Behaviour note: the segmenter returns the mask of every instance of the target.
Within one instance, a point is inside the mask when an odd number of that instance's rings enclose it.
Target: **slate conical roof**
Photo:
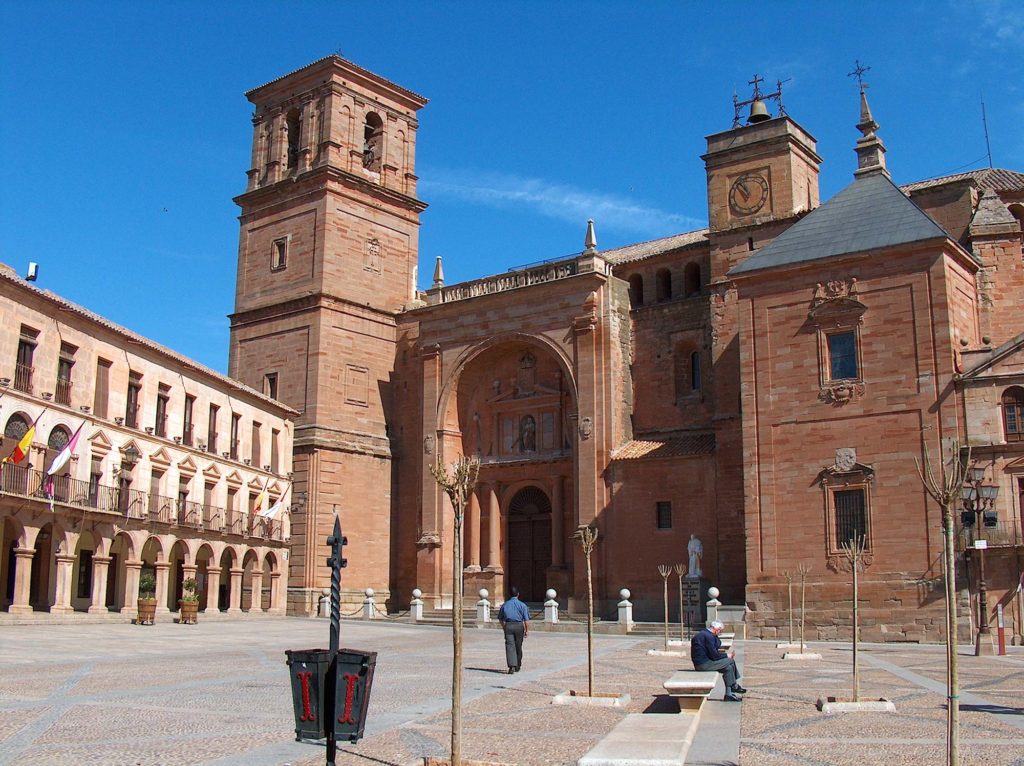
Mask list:
[[[770,243],[730,271],[730,276],[852,253],[891,247],[946,236],[944,230],[903,193],[884,172],[858,177],[852,184],[789,228]]]

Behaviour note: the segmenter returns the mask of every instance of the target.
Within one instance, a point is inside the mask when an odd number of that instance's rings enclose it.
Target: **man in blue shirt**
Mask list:
[[[723,675],[726,688],[724,700],[737,702],[742,700],[738,695],[748,691],[738,684],[739,672],[734,659],[734,652],[722,652],[720,636],[724,629],[724,624],[716,620],[708,627],[697,633],[691,640],[691,659],[696,670],[701,671],[717,671]]]
[[[518,587],[512,586],[510,590],[511,597],[503,604],[499,611],[498,618],[504,634],[506,657],[509,675],[521,670],[523,641],[528,633],[529,613],[526,605],[518,599],[519,593]]]

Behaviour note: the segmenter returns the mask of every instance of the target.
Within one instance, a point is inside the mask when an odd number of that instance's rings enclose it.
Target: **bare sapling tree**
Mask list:
[[[588,697],[594,697],[594,676],[593,635],[594,621],[593,598],[592,555],[599,533],[597,527],[582,526],[577,529],[574,536],[579,542],[583,551],[586,563],[587,595],[588,610],[587,615],[587,642],[588,664]]]
[[[800,563],[797,570],[801,583],[801,601],[800,624],[800,654],[805,653],[805,610],[806,578],[810,570],[810,566],[804,563]]]
[[[933,471],[926,444],[923,448],[923,466],[915,460],[920,478],[927,492],[941,506],[944,543],[944,568],[946,611],[947,687],[947,766],[959,766],[959,685],[958,678],[956,580],[954,537],[954,510],[961,497],[961,490],[966,478],[966,468],[970,461],[970,447],[962,455],[958,440],[952,438],[948,443],[947,455],[940,458],[938,477]]]
[[[855,536],[840,546],[849,564],[852,575],[852,648],[853,672],[853,702],[859,702],[859,668],[858,645],[859,640],[858,609],[859,592],[858,587],[858,573],[865,548],[865,536]]]
[[[665,564],[658,564],[658,570],[663,578],[664,624],[664,649],[667,653],[669,645],[669,616],[668,593],[668,579],[672,571],[671,565]]]
[[[477,482],[480,464],[476,458],[461,456],[451,464],[451,473],[438,464],[430,467],[431,473],[437,483],[449,498],[454,512],[452,573],[453,577],[452,628],[453,648],[451,734],[451,766],[461,766],[461,722],[463,646],[463,564],[462,529],[465,509],[468,498]]]
[[[675,573],[677,574],[679,587],[679,616],[680,640],[685,642],[686,637],[684,633],[684,616],[683,579],[687,572],[687,566],[681,563],[674,564]]]

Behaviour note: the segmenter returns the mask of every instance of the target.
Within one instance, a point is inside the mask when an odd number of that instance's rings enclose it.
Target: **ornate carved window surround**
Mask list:
[[[819,400],[840,406],[864,396],[866,390],[863,374],[861,330],[867,306],[858,300],[857,279],[834,280],[816,285],[808,315],[808,324],[816,330],[819,366]],[[844,336],[852,336],[852,347],[853,359],[847,361],[847,369],[841,371],[834,369],[834,361],[838,352],[833,346],[848,342]]]
[[[872,466],[857,462],[855,449],[850,448],[836,449],[836,463],[819,472],[818,481],[822,488],[827,562],[828,569],[838,572],[848,563],[841,546],[846,540],[841,540],[840,527],[862,529],[865,551],[862,562],[866,568],[873,563],[873,551],[871,513],[871,490],[875,475]]]

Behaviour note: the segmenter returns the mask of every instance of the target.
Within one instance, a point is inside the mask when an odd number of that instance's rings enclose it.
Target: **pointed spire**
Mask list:
[[[588,219],[587,224],[587,229],[585,239],[585,253],[591,254],[597,252],[597,241],[593,219]]]
[[[861,83],[860,90],[860,120],[856,126],[863,136],[856,142],[855,152],[858,156],[858,167],[854,174],[856,178],[871,175],[879,174],[890,175],[886,167],[885,155],[886,151],[883,141],[875,134],[879,127],[878,123],[873,118],[866,94],[866,84]]]
[[[435,268],[433,276],[433,288],[437,289],[444,286],[444,277],[442,265],[442,257],[437,255],[436,259]]]

